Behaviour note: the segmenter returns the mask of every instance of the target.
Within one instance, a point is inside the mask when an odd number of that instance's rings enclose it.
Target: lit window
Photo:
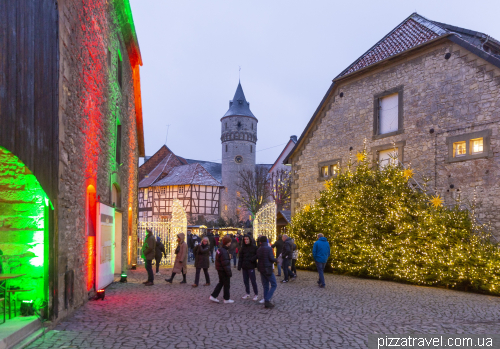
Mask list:
[[[338,174],[339,172],[339,164],[337,163],[338,164],[334,164],[330,166],[330,175],[332,175],[333,176]]]
[[[241,194],[238,190],[236,193],[237,197],[240,197],[241,195]]]
[[[224,208],[225,210],[226,212],[227,210],[227,206],[226,204]]]
[[[384,168],[386,166],[390,164],[395,164],[398,158],[398,152],[393,149],[389,149],[387,150],[383,150],[379,151],[379,164],[380,168]]]
[[[147,201],[148,195],[148,188],[145,188],[144,191],[144,199],[146,199]]]
[[[471,154],[475,154],[482,153],[483,151],[483,138],[476,138],[478,139],[474,139],[470,140],[470,144]]]
[[[399,107],[398,103],[399,97],[398,92],[390,95],[383,97],[379,99],[379,134],[384,134],[396,131],[398,131],[399,124],[398,126]]]
[[[326,178],[326,176],[327,178],[329,174],[329,170],[328,166],[325,166],[321,167],[321,173],[322,177]]]
[[[459,141],[461,142],[457,142],[453,143],[453,156],[456,157],[465,156],[466,154],[466,142],[464,141]],[[481,143],[481,150],[482,148],[482,141]],[[471,142],[472,144],[472,141]]]

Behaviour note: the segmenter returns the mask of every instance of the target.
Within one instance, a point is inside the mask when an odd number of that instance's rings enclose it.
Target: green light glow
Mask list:
[[[48,235],[48,223],[46,219],[51,203],[35,176],[31,172],[16,156],[4,148],[0,147],[0,242],[2,273],[26,274],[19,278],[13,279],[8,282],[8,287],[19,287],[23,289],[32,289],[32,292],[24,292],[18,295],[20,301],[33,302],[34,299],[43,301],[48,299],[48,247],[45,243]]]

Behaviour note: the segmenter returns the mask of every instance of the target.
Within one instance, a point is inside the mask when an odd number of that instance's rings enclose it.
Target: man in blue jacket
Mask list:
[[[329,244],[327,240],[322,233],[318,233],[318,240],[314,243],[313,248],[313,257],[315,261],[319,275],[319,279],[318,283],[319,287],[324,288],[325,286],[324,273],[324,269],[326,265],[328,259],[330,255],[330,248]]]

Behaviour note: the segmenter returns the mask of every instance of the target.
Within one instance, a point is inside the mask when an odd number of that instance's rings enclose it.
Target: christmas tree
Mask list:
[[[292,219],[290,236],[294,238],[299,250],[298,268],[315,269],[312,253],[312,248],[318,233],[323,233],[330,243],[332,253],[327,265],[335,272],[349,275],[399,281],[422,285],[445,286],[458,289],[469,289],[494,294],[500,294],[500,254],[498,244],[492,242],[489,235],[474,223],[469,212],[458,207],[444,207],[442,199],[437,195],[432,196],[411,187],[408,182],[414,174],[413,170],[404,168],[395,161],[384,167],[374,166],[368,161],[366,150],[357,154],[357,165],[354,170],[350,160],[346,170],[325,183],[325,188],[313,204],[304,206]]]

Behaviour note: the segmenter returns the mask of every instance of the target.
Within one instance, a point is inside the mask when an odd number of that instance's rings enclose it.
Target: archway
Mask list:
[[[112,194],[111,203],[115,205],[115,207],[120,208],[121,206],[121,191],[119,185],[116,183],[115,182],[112,186]]]
[[[35,308],[45,308],[48,300],[48,232],[49,226],[48,222],[50,202],[47,196],[37,179],[18,157],[4,148],[0,146],[0,263],[1,269],[0,273],[22,275],[8,281],[8,288],[18,288],[25,291],[17,293],[17,299],[35,303]],[[18,306],[22,302],[17,302]]]

